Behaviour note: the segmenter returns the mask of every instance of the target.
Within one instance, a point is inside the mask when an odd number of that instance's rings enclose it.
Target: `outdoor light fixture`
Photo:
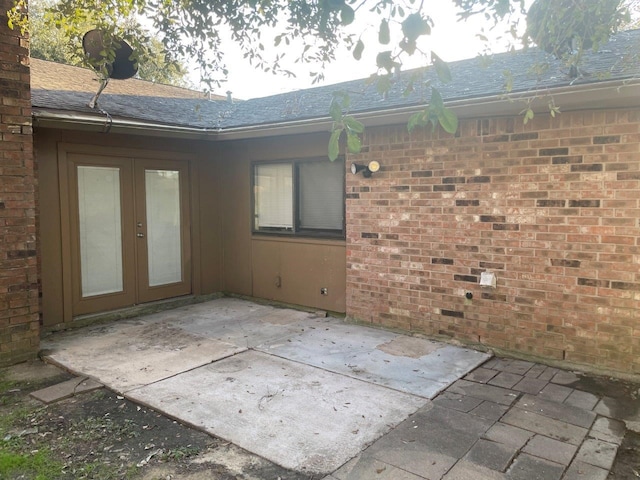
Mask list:
[[[377,172],[380,170],[380,166],[379,162],[375,161],[371,161],[368,165],[365,165],[354,163],[351,164],[351,173],[355,175],[360,172],[362,172],[364,178],[371,178],[372,174]]]

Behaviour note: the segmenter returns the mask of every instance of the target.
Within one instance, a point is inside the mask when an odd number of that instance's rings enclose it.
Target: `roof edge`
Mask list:
[[[34,126],[44,128],[56,128],[156,136],[209,140],[236,140],[290,134],[329,132],[333,123],[329,116],[273,123],[224,128],[206,128],[188,127],[121,118],[108,119],[103,115],[33,107]],[[640,107],[640,78],[621,79],[524,92],[486,96],[445,102],[460,118],[490,117],[520,114],[525,106],[530,104],[535,113],[546,113],[551,99],[564,111]],[[368,126],[395,125],[405,123],[410,115],[423,109],[426,104],[359,112],[352,114]]]

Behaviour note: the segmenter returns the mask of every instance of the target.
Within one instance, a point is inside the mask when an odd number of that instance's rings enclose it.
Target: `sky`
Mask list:
[[[376,72],[375,61],[376,54],[385,47],[377,43],[377,24],[381,18],[375,17],[370,20],[376,24],[367,28],[365,22],[364,35],[366,47],[361,61],[354,61],[351,52],[344,50],[338,54],[336,60],[324,71],[325,79],[322,83],[313,85],[309,72],[314,70],[314,65],[303,65],[290,63],[285,65],[296,73],[296,78],[288,78],[267,73],[254,69],[243,57],[239,49],[230,41],[225,42],[226,55],[225,60],[229,71],[228,80],[219,88],[214,88],[214,93],[221,94],[231,91],[234,98],[243,99],[255,98],[322,85],[327,85],[355,79],[367,77]],[[430,36],[422,36],[420,47],[425,50],[432,50],[447,62],[474,57],[490,48],[493,53],[503,51],[507,48],[505,40],[495,38],[504,33],[504,28],[497,27],[492,31],[488,31],[489,24],[481,17],[461,22],[457,22],[456,11],[452,1],[431,2],[425,9],[434,19],[435,25]],[[420,67],[425,65],[426,59],[420,55],[416,55],[403,65],[404,69]],[[486,34],[491,40],[489,45],[477,37],[484,25]],[[359,23],[357,27],[363,32],[363,24]]]

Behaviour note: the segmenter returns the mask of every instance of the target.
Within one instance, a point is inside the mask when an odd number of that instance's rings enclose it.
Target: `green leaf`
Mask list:
[[[350,116],[345,116],[343,119],[344,123],[350,132],[355,133],[363,133],[364,131],[364,125],[360,122],[354,118]]]
[[[523,122],[525,124],[527,124],[530,119],[531,121],[534,117],[534,113],[532,109],[531,108],[527,108],[527,109],[525,112]]]
[[[347,132],[347,145],[349,152],[354,153],[359,153],[361,150],[361,141],[358,135]]]
[[[403,39],[399,44],[400,48],[404,51],[409,55],[413,55],[415,52],[417,48],[417,44],[415,41],[411,40],[409,41],[405,39]]]
[[[425,122],[424,117],[426,112],[422,111],[414,114],[409,118],[407,128],[408,126],[408,131],[411,132],[415,127],[420,126],[424,126]]]
[[[331,117],[334,122],[341,122],[342,120],[342,109],[339,103],[335,97],[334,97],[331,102],[330,106],[330,110],[329,112]]]
[[[402,95],[404,96],[402,97],[408,97],[415,89],[413,80],[412,80],[407,83]]]
[[[353,8],[346,4],[342,7],[341,12],[341,24],[344,25],[348,25],[352,23],[354,21],[355,17],[355,12]]]
[[[445,131],[451,134],[455,134],[458,128],[458,119],[454,112],[449,109],[445,107],[441,111],[438,116],[439,123]]]
[[[391,84],[392,86],[390,75],[383,75],[378,77],[376,84],[376,88],[377,92],[381,94],[386,94],[391,88]]]
[[[329,143],[328,148],[328,156],[331,161],[335,161],[339,154],[339,142],[342,131],[342,129],[337,129],[332,132]]]
[[[504,81],[504,88],[506,92],[511,92],[513,89],[514,82],[514,78],[512,72],[509,70],[505,70],[503,71]]]
[[[498,15],[501,19],[502,18],[508,14],[511,10],[511,5],[509,0],[497,0],[497,1],[494,7],[497,17]]]
[[[342,96],[342,105],[343,109],[347,110],[350,108],[351,102],[351,98],[347,91],[343,91],[341,92]]]
[[[342,7],[345,3],[345,0],[328,0],[327,3],[330,9],[335,10],[342,8]]]
[[[379,43],[385,45],[389,43],[390,41],[390,33],[389,24],[387,20],[383,19],[380,24],[379,32],[378,37]]]
[[[452,76],[449,68],[446,62],[443,61],[439,56],[432,52],[432,59],[437,75],[441,82],[448,83],[452,81]]]
[[[416,12],[409,15],[407,17],[402,23],[402,31],[405,37],[410,41],[415,41],[420,35],[429,35],[431,32],[431,28],[427,20],[422,17],[420,13]]]
[[[437,89],[432,87],[431,98],[429,105],[429,108],[434,109],[432,110],[438,111],[444,108],[444,103],[442,98],[438,90]]]
[[[392,71],[395,65],[395,63],[392,58],[392,51],[384,51],[377,54],[376,60],[376,64],[379,68],[384,69],[388,72]]]
[[[359,39],[353,51],[353,56],[356,60],[360,60],[361,59],[364,48],[364,43],[360,40]]]

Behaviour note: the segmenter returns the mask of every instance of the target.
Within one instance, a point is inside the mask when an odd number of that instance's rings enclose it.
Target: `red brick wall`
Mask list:
[[[14,4],[11,0],[0,0],[0,365],[14,363],[36,356],[39,344],[39,297],[36,234],[36,186],[32,139],[28,40],[20,37],[19,31],[10,30],[7,25],[6,11]]]
[[[407,134],[406,127],[371,129],[365,133],[363,153],[349,158],[353,161],[379,160],[383,170],[369,179],[349,174],[347,180],[347,315],[355,319],[435,335],[440,335],[529,355],[573,362],[626,373],[640,374],[640,110],[565,113],[554,119],[540,114],[526,126],[520,118],[463,120],[456,138],[441,131],[431,134],[430,130]],[[478,286],[483,271],[493,271],[497,277],[496,289]],[[465,299],[465,292],[473,293],[473,300]]]

